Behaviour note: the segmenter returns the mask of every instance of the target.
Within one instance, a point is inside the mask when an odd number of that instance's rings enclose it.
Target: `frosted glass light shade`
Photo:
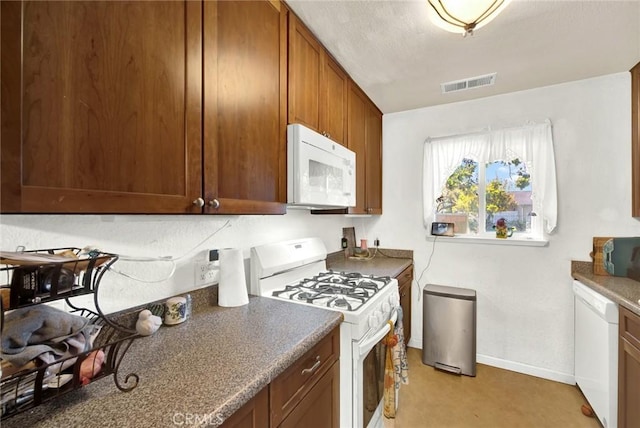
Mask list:
[[[465,35],[472,34],[474,30],[482,27],[492,21],[512,0],[428,0],[429,5],[428,9],[430,20],[439,27],[447,31]]]

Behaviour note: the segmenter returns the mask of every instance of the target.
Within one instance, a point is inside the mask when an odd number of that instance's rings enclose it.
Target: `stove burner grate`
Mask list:
[[[281,297],[317,305],[321,305],[342,310],[352,311],[356,310],[381,289],[391,281],[390,277],[379,277],[357,273],[336,272],[331,270],[300,281],[296,284],[286,286],[281,290],[275,291],[271,294],[276,297]]]

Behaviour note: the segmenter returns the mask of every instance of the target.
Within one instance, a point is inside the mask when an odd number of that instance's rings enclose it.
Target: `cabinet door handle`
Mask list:
[[[209,207],[216,209],[220,207],[220,203],[217,199],[213,199],[208,202]]]
[[[302,370],[301,374],[304,375],[310,374],[316,371],[321,364],[320,355],[316,356],[316,361],[313,365],[312,367],[305,369]]]
[[[195,205],[200,208],[204,206],[205,202],[204,199],[199,197],[193,201],[193,205]]]

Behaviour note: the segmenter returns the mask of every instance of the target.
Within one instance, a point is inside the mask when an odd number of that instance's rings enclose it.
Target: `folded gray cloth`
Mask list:
[[[22,365],[46,352],[52,352],[60,358],[68,356],[70,351],[76,353],[86,351],[90,346],[90,335],[94,328],[86,318],[71,314],[47,305],[37,305],[10,311],[5,316],[5,321],[2,331],[0,357],[16,365]],[[84,349],[71,349],[65,340],[80,333],[84,335]]]

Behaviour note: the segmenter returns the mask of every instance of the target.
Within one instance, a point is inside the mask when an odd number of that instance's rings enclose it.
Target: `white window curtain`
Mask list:
[[[424,224],[427,229],[434,220],[436,200],[440,195],[447,179],[461,163],[465,157],[481,163],[518,158],[530,166],[533,185],[532,194],[533,210],[544,222],[544,229],[549,234],[555,229],[557,222],[557,196],[555,162],[553,146],[551,122],[548,120],[543,123],[463,135],[427,139],[424,146],[423,185]]]

